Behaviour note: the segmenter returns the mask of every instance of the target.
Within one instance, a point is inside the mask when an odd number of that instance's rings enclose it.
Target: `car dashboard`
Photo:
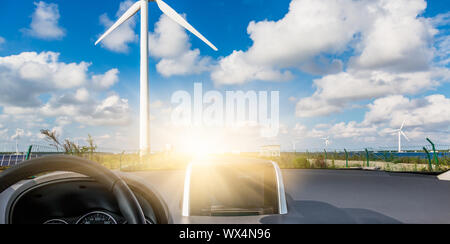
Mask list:
[[[34,180],[27,180],[25,184],[18,186],[14,194],[11,195],[5,209],[3,219],[5,223],[18,224],[127,224],[126,220],[121,214],[116,200],[110,191],[95,181],[90,178],[69,173],[70,177],[46,177],[46,181]],[[164,203],[160,202],[161,200],[147,194],[143,191],[138,186],[129,184],[135,195],[144,213],[147,224],[167,223],[167,217],[154,212],[161,212],[161,207],[164,207]]]
[[[184,187],[186,171],[179,171],[159,171],[117,172],[135,194],[147,220],[152,223],[201,224],[247,224],[342,223],[350,224],[367,223],[449,223],[450,215],[449,207],[450,199],[449,194],[450,182],[438,180],[435,176],[417,175],[354,170],[282,170],[286,190],[287,214],[277,214],[241,215],[235,214],[200,216],[183,216],[183,191],[190,188]],[[9,223],[65,223],[72,224],[95,221],[125,223],[115,201],[109,193],[88,177],[73,173],[65,173],[57,172],[19,182],[0,194],[0,224]],[[109,214],[114,220],[104,217]]]

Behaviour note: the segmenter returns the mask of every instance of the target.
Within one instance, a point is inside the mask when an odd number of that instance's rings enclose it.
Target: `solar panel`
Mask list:
[[[0,162],[0,166],[4,167],[5,166],[7,165],[4,165],[4,161],[5,155],[2,155],[1,158],[2,158]]]
[[[4,155],[0,155],[0,167],[7,167],[16,165],[21,163],[22,162],[26,161],[26,155],[18,155],[6,154],[2,154]],[[37,155],[31,155],[30,159],[32,158],[36,158],[39,156]]]

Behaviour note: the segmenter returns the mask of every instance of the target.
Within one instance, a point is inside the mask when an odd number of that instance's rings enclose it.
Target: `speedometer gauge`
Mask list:
[[[117,221],[110,215],[104,212],[100,211],[95,211],[87,214],[80,218],[77,222],[77,224],[117,224]]]
[[[67,222],[61,219],[53,219],[49,220],[43,223],[44,224],[53,224],[57,225],[62,224],[68,224]]]

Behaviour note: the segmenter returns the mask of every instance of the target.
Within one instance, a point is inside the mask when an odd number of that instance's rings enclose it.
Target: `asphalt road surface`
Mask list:
[[[175,223],[450,223],[450,182],[440,181],[435,176],[429,176],[366,171],[334,170],[283,170],[283,175],[287,196],[289,213],[286,215],[235,217],[181,217],[180,204],[182,198],[184,171],[168,171],[136,172],[130,173],[146,179],[148,183],[154,186],[164,198],[171,212]]]

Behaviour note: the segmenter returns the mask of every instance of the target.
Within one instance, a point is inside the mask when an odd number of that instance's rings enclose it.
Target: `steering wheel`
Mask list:
[[[48,172],[61,171],[78,173],[90,177],[110,190],[116,199],[121,213],[129,224],[145,224],[146,222],[143,212],[135,196],[126,183],[121,178],[105,167],[97,163],[78,157],[62,155],[58,155],[56,156],[47,156],[27,161],[12,167],[4,172],[0,173],[0,193],[20,181],[32,176]]]

